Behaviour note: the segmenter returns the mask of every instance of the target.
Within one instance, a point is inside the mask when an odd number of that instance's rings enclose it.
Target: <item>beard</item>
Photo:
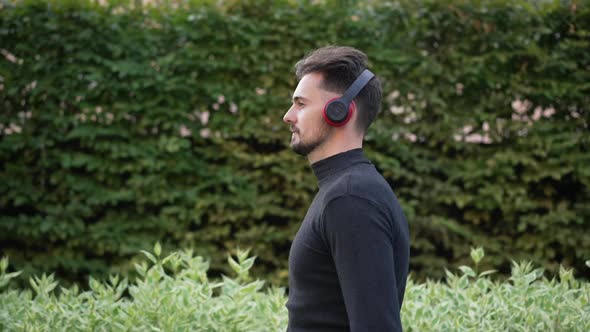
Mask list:
[[[299,142],[291,144],[291,147],[295,153],[304,156],[308,155],[327,140],[330,134],[330,128],[327,124],[323,123],[318,130],[318,134],[314,137],[313,137],[308,141],[304,141],[300,135]],[[298,136],[300,134],[297,132]]]

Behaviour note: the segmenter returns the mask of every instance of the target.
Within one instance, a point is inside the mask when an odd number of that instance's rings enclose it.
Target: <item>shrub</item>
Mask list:
[[[96,1],[36,0],[0,2],[0,249],[26,276],[39,271],[54,271],[58,279],[83,280],[84,276],[134,271],[129,261],[140,249],[160,240],[166,249],[193,247],[198,254],[211,258],[211,271],[227,271],[223,253],[237,246],[252,247],[260,257],[253,273],[278,283],[286,281],[288,246],[317,188],[307,163],[288,149],[288,129],[281,120],[296,83],[291,66],[309,50],[328,44],[346,44],[365,50],[385,89],[384,110],[367,137],[365,151],[397,193],[411,226],[412,268],[418,278],[444,276],[443,267],[467,264],[470,246],[477,244],[488,248],[488,266],[509,274],[510,259],[530,260],[556,273],[561,265],[574,266],[587,277],[579,263],[590,255],[590,238],[587,233],[590,216],[590,142],[588,132],[590,96],[590,7],[574,1],[375,1],[335,6],[335,1],[171,1],[169,5],[135,7],[143,1],[116,0],[99,7]]]
[[[209,280],[206,274],[208,263],[201,257],[194,257],[190,251],[176,252],[161,259],[159,244],[153,253],[144,252],[149,261],[135,266],[141,277],[130,283],[125,279],[114,275],[105,283],[90,278],[89,291],[80,292],[77,287],[57,289],[57,285],[52,276],[30,279],[34,292],[7,289],[5,282],[17,276],[6,273],[7,259],[2,260],[0,283],[4,288],[0,294],[0,330],[5,331],[237,331],[251,332],[264,331],[284,331],[287,323],[284,289],[271,287],[263,291],[263,282],[259,280],[251,281],[248,272],[254,262],[254,257],[247,258],[248,252],[237,250],[237,260],[228,257],[229,265],[234,272],[234,278],[224,276],[221,280]],[[483,257],[483,249],[471,250],[477,268],[462,266],[459,276],[447,271],[446,282],[415,283],[410,279],[407,285],[406,295],[402,310],[402,319],[406,331],[590,331],[590,283],[575,280],[572,270],[561,269],[559,278],[546,279],[541,269],[534,269],[530,263],[513,263],[512,274],[507,282],[498,282],[490,279],[491,270],[478,273],[477,265]]]
[[[32,278],[30,282],[34,292],[28,291],[4,290],[0,297],[0,330],[5,331],[193,331],[273,331],[285,330],[286,318],[284,311],[285,298],[283,289],[271,288],[262,293],[263,281],[249,279],[248,272],[255,258],[247,258],[247,252],[238,251],[238,260],[228,259],[237,276],[233,278],[225,277],[221,280],[209,280],[206,274],[209,264],[201,256],[195,257],[191,251],[176,252],[160,259],[157,247],[155,255],[144,251],[149,260],[149,265],[144,262],[135,266],[140,276],[133,284],[116,275],[110,277],[108,282],[99,282],[91,277],[88,291],[80,292],[78,287],[56,289],[57,285],[52,275]],[[2,278],[9,278],[3,271]]]

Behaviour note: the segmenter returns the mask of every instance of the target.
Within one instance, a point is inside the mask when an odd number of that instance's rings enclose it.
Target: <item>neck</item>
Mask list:
[[[334,155],[354,149],[362,148],[363,137],[354,132],[342,130],[334,130],[330,136],[326,141],[311,152],[307,157],[310,164],[311,164]]]

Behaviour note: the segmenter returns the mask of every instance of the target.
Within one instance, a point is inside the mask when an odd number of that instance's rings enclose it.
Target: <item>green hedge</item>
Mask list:
[[[288,149],[289,131],[281,121],[296,83],[292,65],[310,49],[329,44],[346,44],[367,51],[373,70],[382,78],[385,91],[384,110],[366,138],[366,152],[397,192],[411,225],[412,267],[416,277],[442,277],[443,267],[466,263],[471,245],[483,245],[489,250],[489,266],[508,274],[511,258],[530,260],[556,273],[560,262],[590,277],[582,262],[590,257],[590,238],[587,234],[590,217],[590,150],[588,128],[590,93],[590,7],[578,2],[531,2],[515,1],[462,1],[374,2],[370,5],[339,6],[332,2],[231,1],[220,5],[197,1],[138,7],[138,1],[114,1],[102,7],[85,1],[2,1],[0,7],[0,251],[28,275],[36,271],[55,271],[58,278],[78,280],[89,274],[96,276],[133,271],[131,257],[157,240],[167,249],[191,247],[211,260],[212,272],[225,271],[224,254],[235,246],[251,247],[261,260],[254,272],[284,285],[289,244],[315,192],[317,185],[305,160]]]
[[[288,319],[285,305],[286,299],[283,288],[269,287],[262,291],[264,282],[250,278],[249,271],[254,262],[254,257],[248,258],[248,252],[237,251],[237,259],[228,258],[234,277],[224,276],[222,280],[207,278],[208,262],[199,256],[195,257],[191,251],[175,252],[165,257],[160,257],[160,249],[157,244],[154,253],[143,252],[151,262],[136,265],[140,277],[135,283],[114,274],[106,283],[91,278],[88,291],[80,292],[77,286],[71,288],[59,287],[53,276],[34,277],[30,280],[33,290],[2,289],[0,293],[0,330],[5,331],[226,331],[238,332],[285,331]],[[461,274],[448,273],[445,282],[429,282],[421,284],[408,280],[405,298],[401,314],[405,331],[575,331],[585,332],[590,330],[590,283],[577,281],[570,270],[562,268],[558,278],[544,279],[542,269],[534,269],[530,263],[513,263],[510,280],[506,282],[494,282],[488,277],[493,271],[478,272],[477,266],[484,256],[482,248],[471,251],[476,267],[460,266]],[[3,259],[0,271],[0,289],[16,275],[6,273],[7,260]]]

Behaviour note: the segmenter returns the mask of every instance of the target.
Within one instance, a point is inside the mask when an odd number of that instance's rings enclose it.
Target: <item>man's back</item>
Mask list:
[[[289,258],[289,331],[402,331],[400,313],[408,270],[409,254],[409,235],[407,223],[396,197],[388,184],[364,156],[361,149],[355,149],[326,158],[312,165],[320,188],[293,242]]]

